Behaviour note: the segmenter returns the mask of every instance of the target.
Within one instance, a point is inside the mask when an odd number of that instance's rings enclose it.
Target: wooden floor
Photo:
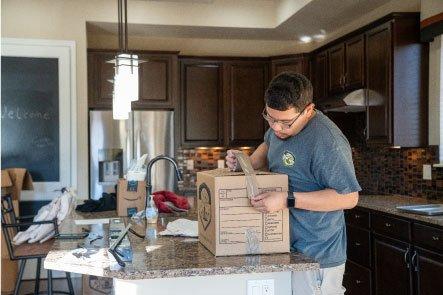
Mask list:
[[[67,280],[63,279],[53,279],[53,291],[64,291],[68,292]],[[21,287],[19,294],[21,295],[23,294],[27,294],[31,293],[31,295],[34,291],[34,281],[30,280],[31,281],[23,281]],[[74,291],[76,295],[81,295],[82,293],[82,279],[80,278],[72,278],[73,288],[74,286]],[[47,281],[45,280],[41,280],[40,283],[40,291],[41,293],[46,292],[47,288]],[[1,295],[11,294],[2,292]]]

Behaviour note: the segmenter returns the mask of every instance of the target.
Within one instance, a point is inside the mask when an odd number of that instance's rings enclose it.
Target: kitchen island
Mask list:
[[[291,272],[318,269],[319,265],[312,260],[298,253],[294,253],[216,257],[200,244],[196,238],[159,236],[159,232],[165,229],[167,223],[178,217],[160,216],[157,224],[152,226],[144,223],[137,223],[128,218],[124,218],[125,222],[131,222],[133,230],[142,235],[148,234],[146,238],[142,239],[129,232],[129,237],[133,254],[132,262],[128,262],[125,267],[120,267],[107,251],[109,246],[107,234],[107,224],[76,225],[74,220],[94,218],[115,218],[115,212],[103,212],[105,213],[83,214],[75,213],[70,219],[63,222],[60,229],[60,233],[67,233],[80,232],[87,228],[91,233],[91,238],[83,240],[56,240],[52,249],[45,260],[44,267],[48,269],[113,278],[115,294],[144,294],[148,289],[150,294],[209,294],[247,294],[247,280],[274,280],[274,294],[291,294]],[[196,216],[190,215],[187,219],[196,219]],[[95,240],[99,235],[104,238]]]

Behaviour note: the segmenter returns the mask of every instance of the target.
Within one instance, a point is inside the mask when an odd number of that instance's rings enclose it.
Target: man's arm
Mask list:
[[[326,212],[353,208],[357,205],[359,194],[358,192],[354,192],[347,194],[340,194],[332,189],[327,189],[323,190],[310,192],[299,192],[293,193],[296,199],[295,204],[295,208],[316,211],[321,211]],[[287,208],[287,200],[288,194],[285,192],[267,192],[251,198],[251,204],[259,211],[265,213],[271,213]]]
[[[251,163],[255,171],[256,170],[260,170],[266,168],[267,168],[267,158],[268,148],[267,144],[264,142],[260,144],[250,157]]]
[[[359,192],[354,192],[346,194],[338,194],[335,190],[331,189],[327,189],[318,191],[310,192],[302,192],[294,193],[295,199],[296,197],[295,208],[296,208],[314,211],[332,211],[346,209],[350,209],[356,206],[358,201],[359,196]]]

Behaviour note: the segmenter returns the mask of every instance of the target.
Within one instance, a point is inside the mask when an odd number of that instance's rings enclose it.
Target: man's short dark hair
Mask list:
[[[265,102],[268,107],[281,111],[287,110],[293,107],[299,112],[303,110],[306,106],[312,102],[313,96],[313,88],[311,83],[308,78],[301,74],[292,72],[283,72],[272,79],[265,93]]]

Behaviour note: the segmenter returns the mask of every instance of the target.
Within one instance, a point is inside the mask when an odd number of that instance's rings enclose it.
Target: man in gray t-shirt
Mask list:
[[[312,101],[312,86],[309,80],[302,75],[288,72],[280,74],[272,80],[265,94],[266,106],[262,114],[270,126],[264,137],[264,141],[250,157],[254,169],[263,169],[267,167],[270,171],[287,174],[289,179],[289,192],[268,192],[255,197],[250,201],[256,209],[264,213],[273,212],[289,207],[290,215],[291,250],[303,253],[320,263],[320,271],[294,272],[292,277],[293,294],[343,294],[342,280],[346,258],[346,234],[343,210],[354,207],[358,200],[358,193],[361,189],[356,179],[350,146],[344,135],[332,121],[319,111],[315,110]],[[226,159],[228,167],[235,170],[237,162],[233,151],[229,150]]]

